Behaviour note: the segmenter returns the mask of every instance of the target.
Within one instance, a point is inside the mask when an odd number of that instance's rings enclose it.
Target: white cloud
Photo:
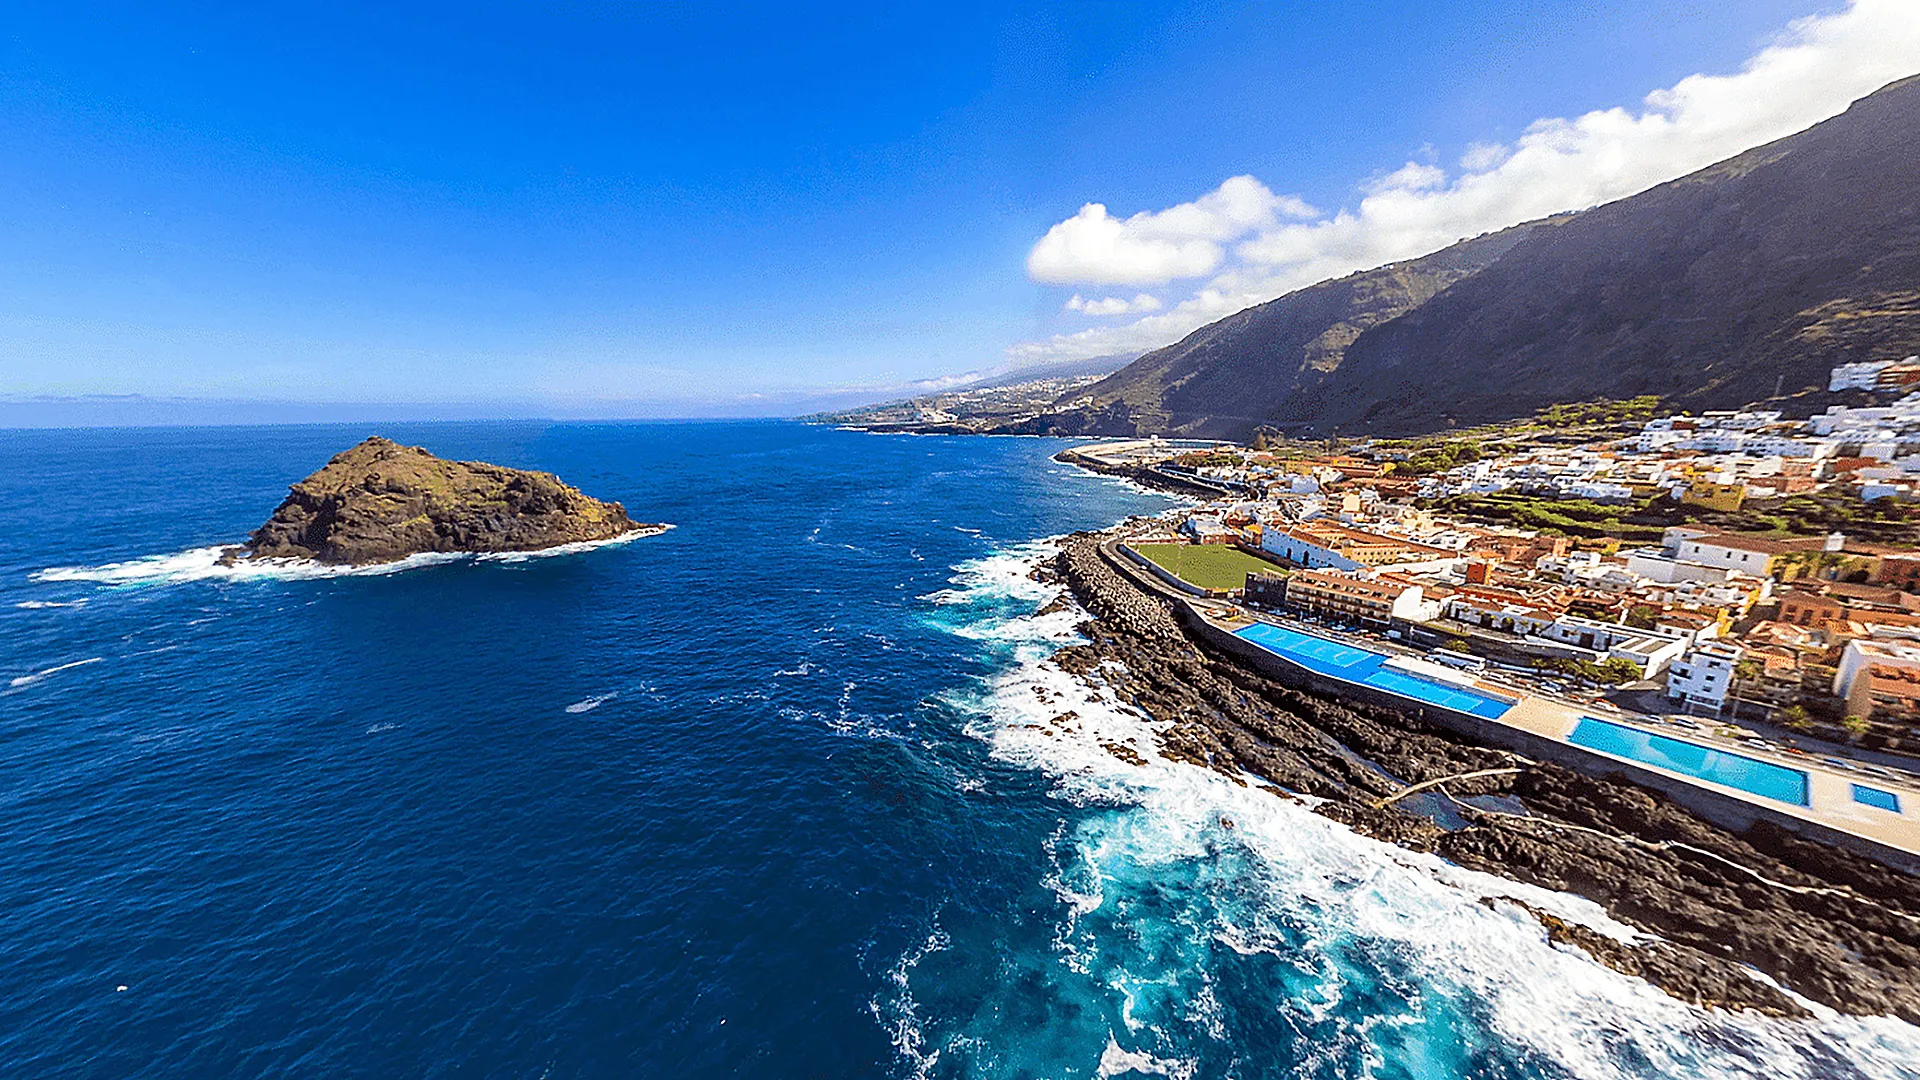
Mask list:
[[[1470,144],[1463,153],[1459,162],[1461,167],[1471,172],[1486,171],[1498,166],[1510,156],[1510,148],[1502,144],[1485,142],[1475,142]]]
[[[1370,194],[1377,194],[1395,191],[1422,191],[1441,187],[1447,180],[1447,173],[1436,166],[1409,161],[1398,170],[1372,179],[1362,185],[1362,190]]]
[[[1797,20],[1732,75],[1694,75],[1647,95],[1637,108],[1614,107],[1576,117],[1539,119],[1511,144],[1475,142],[1460,157],[1461,175],[1451,178],[1438,166],[1413,163],[1363,182],[1358,206],[1308,220],[1258,222],[1224,237],[1226,215],[1201,208],[1211,200],[1227,203],[1230,184],[1249,207],[1272,192],[1251,177],[1238,177],[1193,203],[1117,222],[1096,203],[1049,231],[1028,256],[1029,273],[1037,281],[1163,282],[1177,277],[1212,275],[1188,300],[1126,325],[1096,328],[1014,346],[1009,355],[1027,359],[1063,359],[1162,346],[1215,319],[1320,280],[1432,252],[1464,238],[1532,219],[1622,198],[1839,114],[1852,101],[1920,68],[1920,4],[1912,0],[1855,0],[1842,12]],[[1160,240],[1161,222],[1191,218],[1217,221],[1213,232],[1185,231],[1186,242],[1217,247],[1184,252],[1185,261],[1166,255],[1149,275],[1144,255],[1131,261],[1140,277],[1122,278],[1131,246]],[[1080,240],[1097,229],[1109,229],[1107,247]],[[1240,239],[1230,252],[1217,246]]]
[[[1152,294],[1140,293],[1131,300],[1120,297],[1108,297],[1090,301],[1076,293],[1064,306],[1063,310],[1079,312],[1091,316],[1109,316],[1157,311],[1163,306]]]
[[[1032,279],[1052,284],[1157,285],[1179,278],[1199,277],[1214,271],[1226,256],[1222,244],[1274,224],[1280,216],[1313,217],[1316,212],[1297,197],[1276,195],[1249,175],[1228,178],[1215,190],[1195,200],[1158,212],[1142,212],[1125,219],[1113,218],[1102,203],[1086,203],[1074,217],[1053,226],[1029,253],[1027,268]]]

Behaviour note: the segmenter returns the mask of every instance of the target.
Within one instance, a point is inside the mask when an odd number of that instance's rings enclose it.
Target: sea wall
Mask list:
[[[1144,466],[1117,466],[1108,464],[1069,449],[1054,454],[1054,460],[1100,474],[1118,476],[1133,480],[1144,486],[1188,497],[1197,496],[1208,499],[1234,494],[1226,488]]]

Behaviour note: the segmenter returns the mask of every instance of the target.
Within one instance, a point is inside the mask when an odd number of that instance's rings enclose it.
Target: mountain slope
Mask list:
[[[1535,222],[1467,240],[1430,255],[1316,284],[1202,327],[1175,344],[1150,353],[1063,402],[1034,429],[1125,435],[1163,432],[1207,436],[1239,434],[1267,421],[1303,389],[1316,385],[1340,365],[1346,349],[1367,330],[1417,308],[1453,284],[1482,270],[1544,223]]]
[[[1093,388],[1092,401],[1063,403],[1053,430],[1176,432],[1242,435],[1261,423],[1315,432],[1414,433],[1517,416],[1554,402],[1657,393],[1679,407],[1713,409],[1823,385],[1833,363],[1920,352],[1920,76],[1892,84],[1819,125],[1629,198],[1573,215],[1464,242],[1433,256],[1311,287],[1203,328],[1176,345],[1148,354]],[[1442,284],[1427,295],[1410,282],[1395,299],[1366,309],[1370,322],[1338,314],[1309,295],[1334,291],[1397,271]],[[1344,350],[1326,349],[1310,362],[1298,343],[1317,326],[1333,340],[1358,328]],[[1430,275],[1414,268],[1440,265],[1453,258],[1452,274]],[[1510,238],[1488,259],[1488,241]]]

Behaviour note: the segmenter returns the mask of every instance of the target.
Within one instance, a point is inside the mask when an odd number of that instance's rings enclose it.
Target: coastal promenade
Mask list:
[[[1594,774],[1621,774],[1726,828],[1744,829],[1760,819],[1861,853],[1910,872],[1920,873],[1920,785],[1888,772],[1866,776],[1815,757],[1781,754],[1690,730],[1683,736],[1652,718],[1564,702],[1403,655],[1395,655],[1289,627],[1283,621],[1221,600],[1198,600],[1167,586],[1116,551],[1117,540],[1100,546],[1105,559],[1139,589],[1168,601],[1185,629],[1208,644],[1290,684],[1337,696],[1407,710],[1483,743]]]

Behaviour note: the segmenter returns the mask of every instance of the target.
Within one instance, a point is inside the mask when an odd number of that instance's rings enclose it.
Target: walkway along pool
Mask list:
[[[1512,707],[1512,702],[1459,687],[1453,686],[1384,667],[1388,656],[1266,623],[1259,623],[1233,632],[1238,637],[1313,672],[1391,693],[1408,699],[1488,719],[1498,719]]]
[[[1794,805],[1809,806],[1807,773],[1765,761],[1589,717],[1582,717],[1567,738],[1573,744]]]

